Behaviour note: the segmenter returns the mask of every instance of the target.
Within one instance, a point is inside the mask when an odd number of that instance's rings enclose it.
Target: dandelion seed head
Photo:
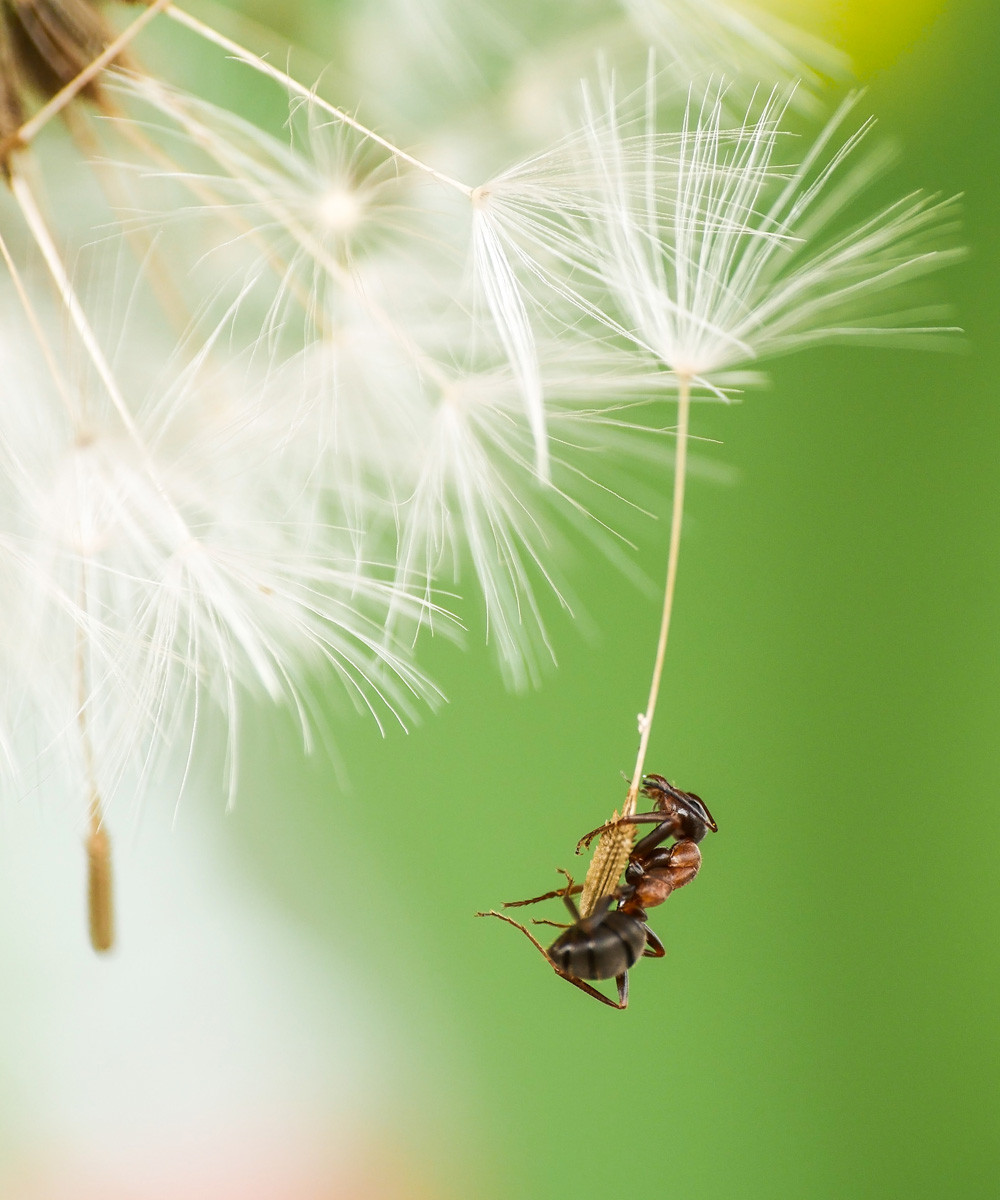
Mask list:
[[[632,507],[647,477],[615,490],[610,462],[635,433],[645,447],[633,462],[662,461],[669,425],[656,405],[676,396],[678,376],[722,400],[762,357],[839,336],[869,337],[914,323],[887,303],[894,288],[946,261],[928,242],[950,209],[915,196],[839,231],[832,221],[867,181],[841,113],[803,154],[781,128],[792,89],[759,94],[742,119],[730,116],[737,87],[692,92],[681,127],[665,134],[652,78],[637,101],[619,101],[614,77],[585,93],[579,130],[474,189],[403,150],[259,59],[255,66],[293,96],[286,132],[276,138],[247,120],[147,74],[121,71],[99,85],[116,104],[100,129],[124,149],[104,169],[128,238],[140,247],[126,318],[137,350],[85,325],[106,297],[71,284],[45,255],[64,313],[44,313],[50,363],[62,364],[67,326],[87,369],[50,369],[50,380],[12,373],[0,442],[0,604],[23,624],[24,636],[0,641],[4,674],[0,767],[23,759],[16,731],[31,728],[59,773],[84,771],[78,726],[89,727],[101,792],[110,799],[140,790],[167,751],[191,761],[209,710],[220,714],[229,756],[224,785],[235,788],[235,745],[246,700],[290,705],[307,741],[329,676],[380,723],[436,698],[411,656],[419,627],[450,628],[440,591],[461,588],[513,686],[537,683],[554,657],[542,594],[573,610],[560,567],[567,528],[626,553],[613,513]],[[775,79],[796,74],[799,53],[739,2],[624,0],[623,7],[671,45],[677,74],[698,73],[742,38]],[[406,4],[411,20],[432,23],[447,54],[457,49],[454,21],[468,6]],[[0,71],[3,122],[21,99]],[[209,30],[206,37],[252,66],[255,58]],[[174,345],[162,332],[161,309],[183,331]]]
[[[867,128],[843,135],[852,101],[841,106],[813,144],[792,161],[793,143],[781,127],[789,95],[775,91],[754,104],[740,123],[729,124],[719,84],[690,99],[681,132],[666,143],[654,130],[655,96],[648,87],[637,113],[616,99],[612,81],[598,105],[587,92],[577,180],[589,180],[590,196],[539,215],[539,187],[546,175],[543,163],[514,169],[490,185],[492,233],[517,279],[543,281],[557,298],[657,358],[674,372],[712,388],[715,374],[817,342],[906,331],[927,333],[920,310],[907,314],[890,307],[885,295],[954,259],[954,250],[945,249],[955,203],[915,196],[848,222],[874,172],[858,153],[858,145]]]

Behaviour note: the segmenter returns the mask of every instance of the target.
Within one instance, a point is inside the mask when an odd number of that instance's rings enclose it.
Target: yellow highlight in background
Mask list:
[[[761,0],[760,6],[782,18],[828,40],[850,56],[856,74],[861,80],[889,66],[930,29],[944,7],[944,0],[797,0]]]

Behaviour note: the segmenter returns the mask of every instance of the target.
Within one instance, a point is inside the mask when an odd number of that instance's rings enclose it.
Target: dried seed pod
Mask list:
[[[25,92],[32,91],[46,101],[76,78],[117,36],[92,0],[0,0],[0,159],[4,160],[16,144],[16,134],[24,120]],[[104,100],[99,84],[92,79],[79,93],[103,106]]]
[[[617,886],[630,855],[635,836],[635,826],[620,823],[617,811],[608,824],[596,850],[586,877],[580,903],[580,912],[585,917],[593,913],[602,898],[611,894]]]
[[[114,38],[115,34],[91,0],[3,0],[5,23],[23,81],[48,98],[74,79]],[[100,97],[96,85],[92,84],[84,91],[93,99]]]
[[[23,106],[21,100],[17,69],[17,62],[10,31],[7,7],[5,3],[0,8],[0,144],[13,137],[23,122]]]

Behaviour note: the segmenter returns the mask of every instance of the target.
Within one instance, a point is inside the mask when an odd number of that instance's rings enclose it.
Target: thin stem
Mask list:
[[[19,270],[1,233],[0,236],[0,254],[9,272],[12,283],[28,322],[37,341],[51,377],[63,401],[74,427],[79,429],[82,423],[82,416],[80,406],[69,387],[44,330],[42,323],[32,302]]]
[[[640,740],[635,767],[622,814],[631,816],[636,810],[637,798],[659,690],[669,631],[677,576],[685,490],[687,447],[689,436],[689,424],[691,381],[689,376],[680,375],[679,381],[678,422],[670,537],[663,609],[649,695],[644,713],[639,716]]]
[[[49,269],[63,303],[91,362],[102,382],[125,431],[138,451],[144,468],[170,514],[179,544],[196,541],[183,515],[160,481],[146,445],[132,415],[109,362],[89,321],[30,188],[20,174],[12,173],[9,183],[12,192]],[[81,426],[77,432],[87,432]]]
[[[306,87],[285,72],[273,66],[265,60],[172,4],[168,4],[165,10],[167,15],[254,69],[274,80],[290,91],[313,103],[337,120],[382,147],[395,159],[406,163],[425,174],[471,199],[474,188],[430,166],[379,135],[343,110],[322,99],[315,91]]]
[[[621,816],[630,816],[636,811],[637,799],[662,675],[676,584],[684,502],[690,406],[691,380],[688,375],[679,375],[678,422],[671,524],[663,608],[649,694],[645,710],[639,717],[640,740],[635,767]],[[582,916],[591,915],[600,899],[614,891],[627,862],[635,836],[635,826],[616,824],[601,835],[587,872],[579,907]],[[619,820],[616,812],[611,822]]]
[[[25,146],[30,143],[46,124],[64,108],[135,39],[139,32],[154,19],[156,15],[169,7],[170,0],[153,0],[149,7],[94,59],[90,64],[59,91],[9,139],[13,145]]]
[[[111,949],[114,943],[114,915],[110,841],[103,823],[102,803],[97,781],[94,751],[88,721],[88,678],[85,628],[87,588],[86,563],[81,560],[78,590],[78,606],[80,613],[75,633],[74,670],[78,725],[88,799],[89,830],[85,843],[88,862],[88,907],[90,940],[95,951],[102,953]],[[4,260],[29,322],[38,340],[54,381],[63,399],[78,434],[83,426],[83,411],[66,384],[21,277],[4,240],[0,236],[0,255]]]
[[[54,280],[61,300],[125,428],[137,444],[141,446],[141,439],[125,400],[85,313],[40,210],[24,177],[16,173],[11,176],[10,187],[24,218]]]

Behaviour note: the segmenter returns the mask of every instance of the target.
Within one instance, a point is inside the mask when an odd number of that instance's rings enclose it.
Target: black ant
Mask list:
[[[701,854],[697,844],[708,831],[718,829],[701,798],[673,787],[663,776],[651,775],[642,779],[642,794],[658,803],[658,811],[618,819],[594,830],[581,839],[578,848],[588,845],[595,836],[620,824],[656,823],[657,827],[633,846],[625,871],[625,885],[598,899],[593,912],[582,918],[571,896],[583,890],[567,875],[567,887],[528,900],[508,903],[503,907],[519,907],[561,896],[575,922],[567,927],[551,921],[535,921],[565,929],[547,951],[525,926],[498,911],[476,914],[496,916],[522,931],[561,977],[603,1003],[622,1010],[628,1004],[628,972],[641,956],[664,957],[663,945],[646,923],[646,909],[664,902],[673,890],[693,880],[701,865]],[[615,978],[618,990],[618,1004],[585,981],[599,980]],[[679,839],[668,849],[660,844],[670,836]],[[617,899],[618,908],[610,909]]]
[[[645,913],[632,887],[619,888],[598,900],[593,912],[585,918],[581,916],[571,896],[583,890],[564,872],[567,879],[567,887],[528,900],[506,903],[504,907],[519,907],[561,896],[575,922],[568,926],[545,920],[536,920],[535,924],[554,925],[565,930],[546,950],[525,926],[502,913],[494,911],[477,913],[476,916],[494,916],[512,925],[526,935],[559,976],[606,1005],[620,1009],[628,1006],[628,971],[641,956],[663,957],[666,949],[645,922]],[[617,1003],[585,981],[616,978],[619,998]],[[612,910],[610,905],[617,900],[619,908]]]

